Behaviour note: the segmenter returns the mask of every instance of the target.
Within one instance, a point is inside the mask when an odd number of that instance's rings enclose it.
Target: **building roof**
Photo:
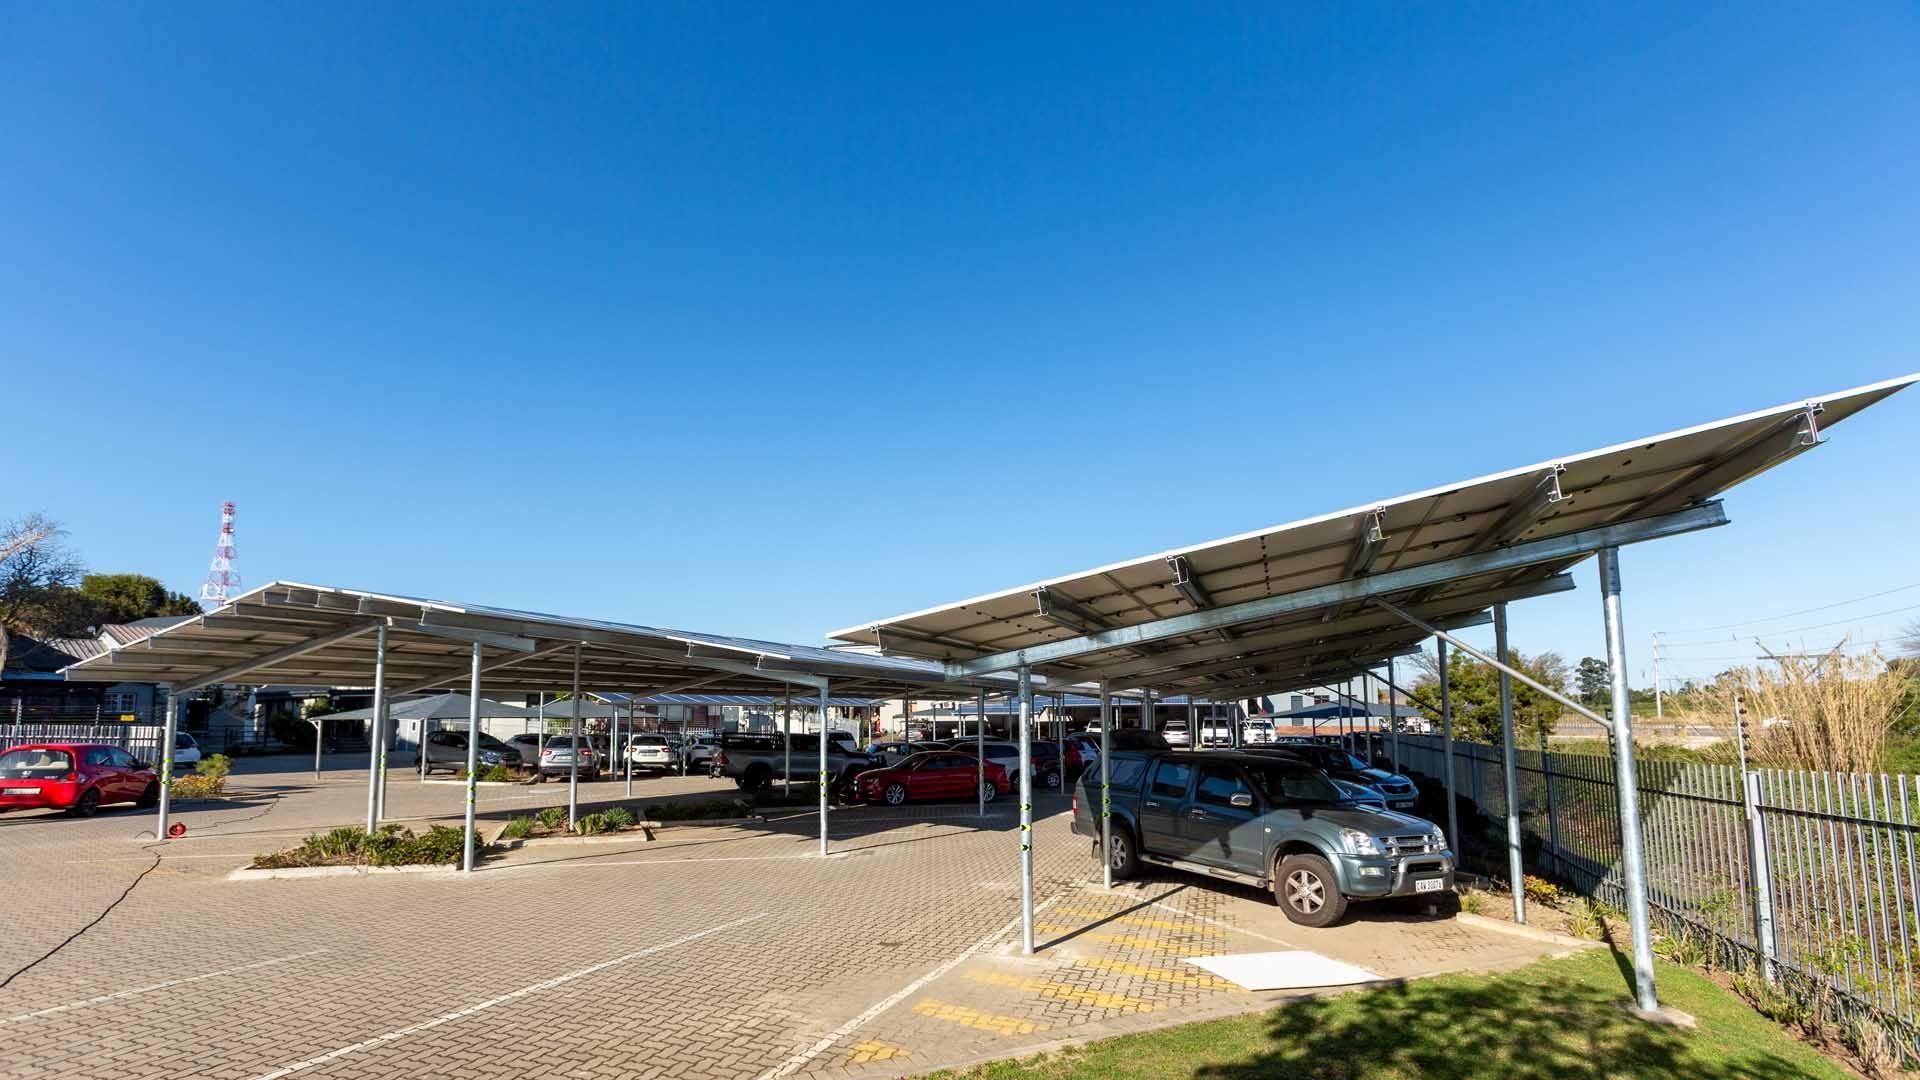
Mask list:
[[[886,654],[940,660],[953,673],[1001,671],[1023,664],[1053,680],[1190,690],[1222,696],[1277,692],[1356,675],[1411,649],[1429,635],[1374,602],[1387,599],[1442,629],[1484,619],[1489,605],[1574,587],[1566,571],[1604,548],[1726,523],[1715,496],[1819,444],[1821,433],[1920,379],[1917,374],[1558,458],[1473,479],[1049,579],[833,631],[833,639],[882,647]]]

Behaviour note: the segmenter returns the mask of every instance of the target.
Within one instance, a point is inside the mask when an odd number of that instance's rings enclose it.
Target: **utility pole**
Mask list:
[[[1663,702],[1662,685],[1660,665],[1661,661],[1661,649],[1660,632],[1653,632],[1651,644],[1653,683],[1656,701],[1656,722],[1663,721]]]

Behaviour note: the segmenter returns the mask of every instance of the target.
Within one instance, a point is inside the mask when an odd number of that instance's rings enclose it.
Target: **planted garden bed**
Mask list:
[[[440,825],[432,825],[424,835],[397,825],[386,825],[371,834],[359,827],[343,827],[310,836],[298,846],[255,857],[250,866],[255,869],[282,869],[304,867],[441,865],[456,865],[461,861],[463,830]]]

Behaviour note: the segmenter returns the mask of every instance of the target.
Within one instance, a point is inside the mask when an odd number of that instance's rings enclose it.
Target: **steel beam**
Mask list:
[[[1210,594],[1201,584],[1193,574],[1189,561],[1186,556],[1171,556],[1166,560],[1175,577],[1170,586],[1197,610],[1211,608],[1215,604]]]
[[[572,643],[551,644],[532,653],[510,655],[482,665],[481,673],[490,674],[506,668],[549,656],[569,651],[575,647]],[[464,667],[423,679],[417,679],[393,692],[395,696],[402,696],[437,686],[454,685],[461,681],[461,676],[468,674],[467,669]]]
[[[1669,514],[1595,528],[1359,578],[1350,579],[1270,597],[1153,620],[943,665],[949,679],[969,678],[1025,666],[1055,662],[1104,651],[1137,646],[1179,636],[1436,585],[1477,576],[1579,558],[1608,547],[1647,541],[1724,525],[1728,520],[1721,504],[1715,500]]]
[[[1383,599],[1374,598],[1373,603],[1397,615],[1404,620],[1453,645],[1469,655],[1495,668],[1502,676],[1516,679],[1591,720],[1605,728],[1612,729],[1612,724],[1608,719],[1580,704],[1559,691],[1540,682],[1522,671],[1507,664],[1503,660],[1490,657],[1455,637],[1436,628]],[[1500,623],[1496,614],[1496,629]]]
[[[193,678],[177,682],[172,686],[175,693],[187,693],[212,685],[233,681],[249,672],[293,659],[375,630],[383,621],[365,620],[303,642],[292,644],[259,657],[233,665]]]
[[[1384,528],[1384,507],[1374,509],[1363,516],[1354,537],[1351,551],[1345,563],[1343,576],[1349,578],[1363,576],[1369,572],[1386,543]]]

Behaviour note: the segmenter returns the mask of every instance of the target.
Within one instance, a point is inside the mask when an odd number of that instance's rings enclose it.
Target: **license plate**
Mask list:
[[[16,787],[4,789],[4,794],[9,795],[17,795],[21,796],[30,795],[37,795],[41,794],[40,789],[31,787]]]
[[[1416,800],[1406,799],[1401,800],[1394,800],[1389,803],[1393,808],[1410,808],[1416,805]]]
[[[1440,892],[1444,885],[1444,879],[1429,879],[1427,880],[1416,880],[1415,885],[1416,893]]]

